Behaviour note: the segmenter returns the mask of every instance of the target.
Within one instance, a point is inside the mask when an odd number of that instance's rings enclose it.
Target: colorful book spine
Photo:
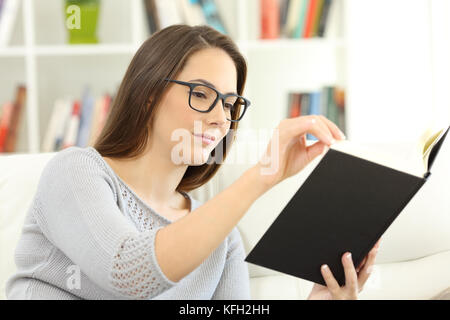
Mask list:
[[[5,142],[4,151],[7,152],[14,152],[16,149],[19,127],[21,126],[21,122],[24,109],[26,105],[26,87],[23,85],[19,85],[17,88],[13,111],[11,117],[8,134]]]
[[[298,21],[293,34],[293,38],[301,38],[304,32],[305,23],[305,19],[307,8],[308,0],[300,0],[301,2],[298,9],[299,10],[298,17]]]
[[[306,13],[305,28],[304,26],[303,38],[311,38],[313,34],[313,30],[315,14],[317,5],[317,0],[309,0]]]
[[[66,133],[64,137],[64,140],[62,148],[64,149],[73,146],[75,146],[78,132],[79,128],[80,116],[80,111],[81,105],[80,103],[77,99],[73,104],[72,114],[71,115]]]
[[[323,7],[320,18],[318,30],[317,35],[319,37],[323,37],[325,33],[326,25],[326,23],[328,19],[332,0],[325,0],[323,6]]]
[[[9,127],[14,106],[12,102],[7,102],[3,105],[2,110],[2,115],[0,121],[0,152],[4,152],[5,143],[8,135]]]
[[[279,38],[280,34],[280,11],[279,2],[276,0],[260,0],[261,10],[261,39],[275,39]]]
[[[91,93],[89,88],[86,88],[83,96],[82,103],[80,120],[78,136],[77,135],[76,145],[80,147],[86,147],[88,144],[89,136],[91,128],[93,115],[94,103],[94,98]]]

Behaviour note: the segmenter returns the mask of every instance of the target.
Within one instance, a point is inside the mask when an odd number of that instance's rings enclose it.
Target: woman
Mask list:
[[[340,131],[333,123],[321,116],[308,116],[283,120],[277,128],[278,136],[271,139],[265,156],[278,156],[279,166],[272,172],[262,174],[268,163],[260,161],[248,170],[230,186],[202,205],[186,193],[203,185],[214,176],[231,145],[238,124],[250,103],[242,96],[246,79],[246,62],[230,38],[206,26],[174,25],[161,30],[145,41],[133,58],[121,84],[105,127],[93,147],[73,147],[63,150],[50,160],[43,171],[33,203],[28,213],[15,256],[18,271],[7,283],[7,297],[14,299],[250,299],[249,280],[242,241],[236,226],[238,222],[257,198],[281,181],[297,173],[336,140],[342,138]],[[366,280],[375,258],[376,247],[366,258],[357,274],[351,259],[343,258],[347,284],[340,288],[329,269],[322,270],[327,286],[315,285],[309,299],[355,299]],[[320,140],[313,145],[306,147],[305,133],[311,133]],[[177,137],[183,137],[183,146],[177,143]]]

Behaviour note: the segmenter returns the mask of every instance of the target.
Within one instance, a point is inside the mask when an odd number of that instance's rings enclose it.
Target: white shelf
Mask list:
[[[8,47],[0,48],[0,57],[24,57],[26,53],[26,48],[22,46],[19,46],[15,47]]]
[[[38,46],[34,48],[36,56],[62,56],[85,55],[104,55],[127,54],[133,54],[138,50],[138,46],[133,45],[129,44],[76,44],[72,45],[56,45]]]

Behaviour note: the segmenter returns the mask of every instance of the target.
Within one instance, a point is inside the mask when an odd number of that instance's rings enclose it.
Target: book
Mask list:
[[[158,17],[159,25],[159,29],[162,29],[171,25],[184,23],[183,22],[182,14],[177,2],[172,0],[173,1],[161,0],[155,0],[156,9],[156,13]]]
[[[4,151],[5,147],[5,143],[8,133],[11,120],[11,116],[13,111],[14,106],[11,102],[7,102],[3,104],[2,111],[2,115],[0,119],[0,153]]]
[[[311,36],[313,37],[317,37],[318,36],[318,32],[320,20],[320,16],[322,15],[324,0],[316,0],[318,1],[315,9],[313,21],[312,34]]]
[[[325,0],[323,4],[323,6],[321,14],[319,19],[319,23],[317,32],[317,36],[319,37],[323,37],[325,33],[326,26],[326,22],[327,22],[331,4],[331,0]]]
[[[224,34],[228,34],[224,23],[217,7],[215,0],[196,0],[200,5],[202,9],[203,13],[208,25],[220,32]]]
[[[277,0],[260,0],[261,12],[261,39],[274,39],[279,38],[280,34],[280,8],[279,4]]]
[[[81,104],[79,100],[74,100],[72,108],[72,112],[69,120],[67,126],[63,141],[62,148],[63,149],[76,145],[76,141],[80,122]]]
[[[305,19],[305,23],[303,35],[303,38],[311,38],[313,35],[314,20],[315,18],[316,8],[318,4],[318,0],[309,0],[307,7],[307,9]]]
[[[199,3],[193,3],[192,4],[190,0],[178,0],[178,4],[181,9],[183,19],[184,23],[185,23],[191,26],[206,24],[207,23],[201,7]]]
[[[88,144],[92,123],[95,99],[94,98],[89,87],[86,87],[83,96],[82,100],[81,109],[80,120],[78,133],[76,141],[76,146],[82,147],[86,147]]]
[[[148,28],[150,34],[152,34],[156,32],[160,29],[160,24],[157,11],[155,0],[145,0],[144,2]]]
[[[283,26],[283,32],[286,36],[291,37],[292,37],[295,28],[297,24],[299,19],[299,14],[302,1],[303,2],[307,0],[290,0],[289,5],[285,22]]]
[[[293,38],[301,38],[304,32],[305,23],[305,19],[308,1],[309,0],[301,0],[301,4],[300,2],[298,17],[297,24],[295,27],[293,34]]]
[[[450,126],[438,128],[430,128],[423,132],[412,151],[411,156],[407,158],[389,153],[383,154],[346,140],[340,140],[330,147],[261,238],[245,258],[247,262],[317,283],[326,285],[319,268],[327,263],[340,286],[345,284],[345,275],[341,260],[343,254],[348,251],[352,253],[353,263],[358,266],[404,208],[432,175],[432,166],[450,130]]]
[[[321,93],[318,91],[314,91],[310,93],[310,98],[309,103],[310,101],[309,110],[309,114],[312,115],[321,115],[322,113],[320,106],[321,97]],[[306,138],[309,140],[317,140],[317,138],[313,136],[314,135],[308,133]]]
[[[41,152],[50,152],[54,151],[56,138],[61,119],[62,118],[61,113],[64,112],[64,108],[66,104],[65,100],[59,99],[54,102],[53,108],[50,119],[43,142],[41,148]]]
[[[21,126],[23,117],[23,111],[26,106],[26,87],[23,85],[18,85],[16,92],[16,96],[11,116],[8,132],[5,143],[4,148],[4,152],[14,152],[16,149],[17,140],[18,136],[19,128]]]
[[[20,4],[20,0],[6,0],[2,1],[0,21],[0,47],[5,47],[9,45],[11,40],[15,23],[18,13]]]

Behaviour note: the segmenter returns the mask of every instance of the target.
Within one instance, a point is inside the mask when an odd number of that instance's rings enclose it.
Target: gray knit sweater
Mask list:
[[[178,282],[170,281],[161,270],[156,259],[154,247],[155,233],[172,222],[160,215],[145,203],[127,186],[93,147],[70,147],[59,152],[47,163],[40,178],[36,194],[29,209],[15,253],[17,272],[7,281],[6,292],[8,299],[250,299],[248,270],[244,258],[245,253],[239,232],[236,227],[202,264]],[[200,206],[199,202],[186,193],[191,202],[191,212]]]

